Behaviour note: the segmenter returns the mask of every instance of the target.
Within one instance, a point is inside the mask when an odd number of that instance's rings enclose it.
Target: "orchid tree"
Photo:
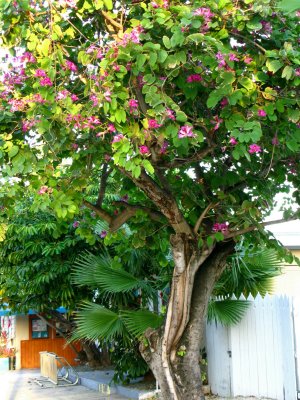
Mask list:
[[[208,301],[214,285],[225,268],[227,257],[234,252],[235,244],[243,234],[250,233],[253,243],[273,242],[265,228],[271,222],[264,222],[274,206],[275,195],[299,187],[300,116],[299,103],[300,64],[299,41],[299,6],[297,1],[279,2],[272,0],[143,1],[81,0],[8,0],[0,4],[0,17],[3,51],[1,86],[1,205],[8,213],[27,188],[35,192],[33,207],[36,212],[51,208],[61,220],[75,219],[81,207],[89,208],[106,227],[100,233],[105,244],[117,242],[127,228],[133,232],[131,245],[138,247],[146,244],[162,251],[170,244],[174,263],[167,313],[162,327],[147,329],[139,350],[159,381],[164,400],[203,399],[200,376],[199,355]],[[287,199],[284,220],[295,219],[300,215],[289,210],[289,202],[300,202],[299,191],[295,190]],[[114,185],[120,195],[116,200],[107,195],[107,185]],[[98,191],[93,200],[89,194],[89,188],[98,181]],[[184,345],[185,353],[177,352]]]

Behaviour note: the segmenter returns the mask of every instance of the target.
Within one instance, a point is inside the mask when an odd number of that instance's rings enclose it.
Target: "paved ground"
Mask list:
[[[3,400],[124,400],[128,398],[116,394],[108,395],[104,395],[80,385],[65,387],[53,387],[44,389],[40,387],[35,383],[34,383],[32,378],[39,377],[39,370],[23,370],[17,371],[0,372],[0,399]]]

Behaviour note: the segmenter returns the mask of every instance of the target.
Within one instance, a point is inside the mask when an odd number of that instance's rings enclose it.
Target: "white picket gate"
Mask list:
[[[279,400],[297,400],[297,389],[299,392],[300,372],[300,299],[291,299],[279,296],[267,296],[263,299],[259,296],[255,299],[249,299],[252,303],[242,321],[237,325],[227,327],[214,323],[207,324],[206,337],[206,344],[208,363],[208,377],[212,393],[227,397],[232,396],[250,396],[261,397]]]

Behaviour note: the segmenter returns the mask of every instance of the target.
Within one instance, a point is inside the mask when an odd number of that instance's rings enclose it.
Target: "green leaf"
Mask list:
[[[162,63],[167,59],[168,55],[168,53],[164,50],[160,50],[158,53],[158,60],[161,64]]]
[[[137,61],[136,65],[137,65],[138,70],[142,70],[141,69],[145,63],[147,59],[146,55],[144,54],[138,54],[136,59]]]
[[[152,165],[149,160],[143,160],[142,163],[142,165],[149,174],[153,174],[154,173],[154,169]]]
[[[19,147],[15,145],[14,145],[9,149],[8,154],[10,158],[14,157],[19,151]]]
[[[113,8],[113,4],[112,0],[103,0],[103,2],[104,4],[107,9],[108,10],[112,10]]]
[[[117,109],[119,110],[116,110],[115,114],[115,118],[118,123],[125,122],[126,122],[126,114],[125,110],[121,109]]]
[[[172,45],[170,40],[169,37],[165,36],[162,37],[164,38],[162,38],[164,46],[168,49],[171,49]]]
[[[282,10],[282,11],[287,13],[291,13],[295,11],[300,9],[299,0],[283,0],[277,4],[278,8]]]
[[[267,60],[266,65],[266,66],[270,72],[276,73],[284,64],[281,61],[277,60]]]
[[[244,77],[243,77],[238,80],[238,81],[242,86],[248,90],[252,90],[256,85],[255,84],[251,79]]]
[[[285,66],[285,67],[282,72],[282,78],[286,78],[286,80],[290,80],[294,74],[294,69],[290,66]]]
[[[154,53],[155,52],[151,52],[149,58],[149,63],[152,67],[155,66],[156,62],[157,62],[158,56],[156,52]]]

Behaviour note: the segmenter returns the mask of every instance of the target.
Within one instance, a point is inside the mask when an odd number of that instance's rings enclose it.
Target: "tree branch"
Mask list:
[[[252,226],[236,231],[230,232],[225,236],[225,239],[233,238],[234,237],[245,234],[246,233],[251,232],[262,227],[278,224],[279,224],[300,219],[298,214],[288,218],[276,220],[263,222],[261,223],[257,226],[252,225]]]
[[[86,200],[83,200],[83,205],[85,205],[85,206],[93,211],[100,217],[110,225],[112,223],[112,219],[113,219],[110,214],[105,211],[101,208],[100,208],[95,205],[94,205]]]
[[[167,219],[172,227],[176,233],[183,233],[191,237],[195,237],[193,231],[181,212],[175,199],[172,195],[161,188],[159,186],[151,177],[147,175],[145,171],[142,171],[140,176],[138,178],[134,178],[131,173],[123,168],[119,167],[120,171],[134,182],[136,186],[140,188],[156,206]]]
[[[108,178],[110,173],[111,173],[111,168],[109,171],[108,168],[108,164],[106,163],[103,164],[101,179],[100,181],[100,185],[97,202],[96,203],[97,207],[101,208],[103,201],[105,193],[107,181]]]
[[[196,235],[202,222],[205,217],[210,210],[219,204],[220,203],[210,203],[204,210],[201,214],[195,225],[194,230],[194,232]]]
[[[257,48],[264,54],[266,53],[266,49],[262,47],[262,46],[250,39],[238,33],[231,31],[230,33],[234,36],[239,38],[247,42],[252,45],[252,46]]]
[[[152,209],[151,208],[138,205],[135,205],[129,204],[123,201],[115,201],[114,203],[118,205],[122,206],[135,212],[133,213],[135,213],[138,211],[142,211],[149,215],[151,219],[155,220],[156,221],[161,221],[161,220],[163,216],[161,213]]]
[[[179,158],[172,161],[168,163],[169,162],[161,162],[157,164],[156,168],[166,169],[179,167],[190,164],[194,162],[201,161],[203,158],[214,150],[216,146],[211,146],[207,148],[200,151],[196,153],[192,156],[188,158],[180,159]]]

